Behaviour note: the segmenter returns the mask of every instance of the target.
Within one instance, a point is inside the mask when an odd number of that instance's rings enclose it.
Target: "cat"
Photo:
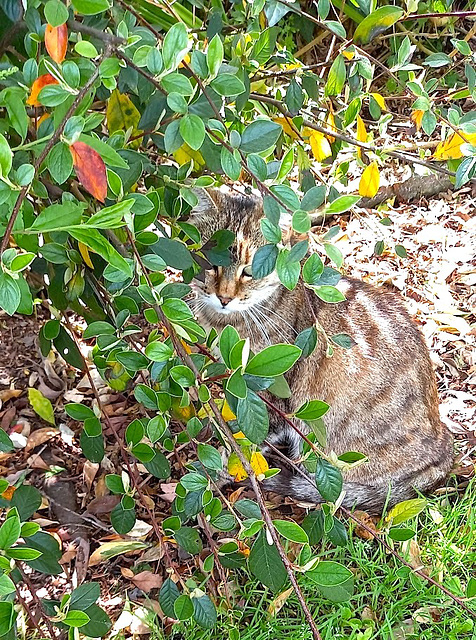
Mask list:
[[[436,385],[428,350],[418,329],[409,316],[400,297],[385,287],[377,287],[350,277],[342,277],[336,286],[347,298],[339,303],[324,303],[301,282],[291,292],[281,284],[275,272],[262,279],[252,279],[251,264],[255,251],[266,242],[260,230],[260,220],[264,217],[261,197],[227,193],[217,189],[196,190],[199,200],[190,217],[206,241],[218,229],[232,230],[236,239],[231,248],[231,265],[206,269],[203,281],[196,279],[192,284],[196,297],[193,305],[198,321],[206,328],[214,327],[219,333],[228,324],[234,326],[242,337],[249,337],[252,351],[257,352],[272,343],[293,343],[298,333],[314,324],[314,315],[325,332],[318,332],[317,347],[309,357],[302,359],[285,375],[292,393],[288,400],[271,399],[279,408],[288,413],[295,411],[308,399],[321,399],[331,407],[324,417],[327,434],[326,449],[339,455],[349,451],[362,452],[369,460],[344,472],[344,507],[364,509],[370,513],[381,513],[383,508],[432,490],[445,480],[453,464],[453,441],[450,433],[440,420]],[[300,474],[283,468],[282,472],[263,482],[263,488],[304,501],[314,503],[323,502],[317,489]],[[301,437],[270,409],[270,433],[267,440],[276,447],[285,446],[290,459],[300,459]],[[326,356],[327,344],[326,335],[348,334],[355,344],[349,350],[336,346],[331,357]]]

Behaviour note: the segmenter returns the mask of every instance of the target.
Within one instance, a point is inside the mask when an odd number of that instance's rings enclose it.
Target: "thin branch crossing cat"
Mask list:
[[[288,400],[273,400],[284,412],[293,412],[308,399],[321,399],[331,407],[324,417],[327,433],[327,450],[340,454],[350,451],[364,452],[369,461],[344,473],[344,506],[363,508],[371,512],[381,512],[387,500],[390,505],[415,496],[416,491],[428,492],[443,482],[453,465],[453,437],[440,420],[436,385],[428,350],[420,333],[408,314],[400,297],[384,287],[379,288],[355,279],[342,277],[337,286],[347,299],[337,304],[325,303],[301,283],[291,292],[279,282],[275,272],[260,280],[252,278],[251,265],[254,252],[266,242],[261,233],[260,222],[263,214],[261,198],[251,196],[233,195],[217,190],[199,190],[199,202],[190,219],[201,231],[204,241],[218,229],[230,229],[237,239],[231,249],[231,265],[206,271],[204,281],[194,280],[196,295],[193,306],[198,319],[206,327],[215,327],[219,332],[228,324],[235,326],[241,337],[249,337],[252,351],[257,352],[272,343],[293,343],[298,333],[314,324],[316,318],[327,335],[348,334],[356,344],[350,349],[336,347],[331,357],[326,356],[326,335],[320,331],[316,349],[309,357],[300,360],[286,375],[292,394]],[[320,496],[303,477],[284,470],[279,474],[263,483],[264,488],[305,501],[320,502]],[[299,459],[302,439],[271,410],[271,431],[268,439],[275,446],[285,446],[290,459]]]

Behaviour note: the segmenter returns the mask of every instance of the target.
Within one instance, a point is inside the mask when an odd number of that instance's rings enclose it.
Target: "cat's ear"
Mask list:
[[[216,190],[212,189],[198,188],[194,188],[192,191],[198,199],[198,203],[193,208],[190,215],[194,217],[199,217],[216,214],[218,210],[217,203],[213,196]]]

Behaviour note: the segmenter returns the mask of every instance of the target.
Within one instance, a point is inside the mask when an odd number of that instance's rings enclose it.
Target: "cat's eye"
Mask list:
[[[242,276],[251,278],[253,274],[252,273],[252,265],[247,265],[243,268],[242,272]]]

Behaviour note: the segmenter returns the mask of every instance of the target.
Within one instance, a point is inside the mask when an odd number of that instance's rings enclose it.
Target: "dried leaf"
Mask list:
[[[67,51],[68,41],[68,29],[66,23],[62,24],[62,25],[54,27],[48,24],[46,25],[45,34],[45,45],[48,53],[56,63],[61,64],[65,57]]]
[[[279,594],[273,599],[268,608],[268,613],[269,617],[273,617],[279,612],[286,602],[291,594],[292,594],[295,588],[291,587]]]
[[[0,390],[0,402],[6,402],[11,399],[19,397],[23,392],[22,390],[16,389],[6,389],[4,390]]]
[[[59,432],[56,428],[46,427],[44,428],[38,429],[32,432],[30,436],[28,437],[26,446],[24,451],[27,453],[42,444],[43,444],[51,439],[56,436]]]
[[[51,424],[55,425],[54,411],[51,402],[46,398],[43,395],[39,390],[33,388],[29,388],[28,393],[28,398],[31,405],[35,412],[43,419]]]
[[[104,162],[98,152],[84,142],[78,141],[69,147],[73,158],[73,165],[79,180],[83,187],[94,197],[103,203],[107,194],[107,185],[106,168]]]
[[[31,106],[41,106],[41,104],[38,100],[39,93],[45,86],[53,84],[59,84],[58,80],[51,75],[52,74],[47,73],[40,76],[33,82],[28,99],[27,99],[26,103]]]
[[[329,142],[325,135],[320,132],[313,130],[309,138],[310,143],[312,152],[315,159],[320,162],[324,160],[328,157],[332,155],[332,150]]]
[[[361,177],[359,184],[359,194],[364,197],[373,198],[378,191],[380,183],[380,175],[377,163],[375,161],[368,165],[365,169]]]
[[[134,585],[146,593],[150,592],[152,589],[156,589],[161,587],[163,580],[162,576],[155,574],[150,571],[143,571],[130,578]]]

